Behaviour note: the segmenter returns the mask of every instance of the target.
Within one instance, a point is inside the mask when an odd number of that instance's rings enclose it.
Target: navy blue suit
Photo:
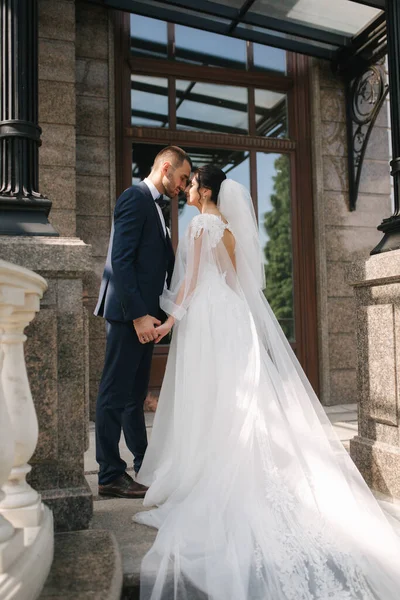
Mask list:
[[[116,204],[106,263],[102,279],[98,301],[94,314],[106,318],[107,339],[105,361],[96,407],[96,458],[99,464],[99,484],[106,485],[124,473],[127,466],[120,456],[118,447],[122,427],[128,448],[134,455],[134,470],[139,471],[147,445],[147,439],[143,408],[148,389],[154,343],[141,344],[138,339],[132,321],[147,314],[160,318],[159,297],[162,293],[167,275],[170,281],[174,263],[174,255],[169,236],[165,236],[155,202],[147,185],[142,182],[127,189],[119,198]]]

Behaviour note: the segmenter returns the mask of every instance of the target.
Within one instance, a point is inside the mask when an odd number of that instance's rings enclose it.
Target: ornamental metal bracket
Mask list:
[[[352,79],[346,80],[346,96],[348,159],[349,189],[349,210],[353,212],[356,208],[363,162],[370,136],[380,110],[389,91],[388,76],[386,68],[386,59],[384,58],[377,63],[366,68],[363,73]]]

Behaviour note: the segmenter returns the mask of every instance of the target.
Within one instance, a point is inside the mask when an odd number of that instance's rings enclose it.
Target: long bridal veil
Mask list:
[[[139,514],[134,520],[159,528],[155,543],[142,562],[141,600],[398,600],[400,587],[400,541],[334,431],[263,294],[264,271],[256,221],[249,193],[240,184],[228,179],[220,186],[219,207],[228,224],[211,215],[200,215],[193,220],[179,248],[171,289],[163,294],[162,307],[178,319],[150,443],[138,481],[150,486],[144,505],[157,507]],[[223,242],[225,229],[229,228],[236,239],[236,266],[232,265]]]

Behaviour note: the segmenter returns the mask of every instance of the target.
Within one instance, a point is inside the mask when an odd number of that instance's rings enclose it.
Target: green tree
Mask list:
[[[294,321],[292,277],[291,213],[290,204],[290,184],[289,161],[285,154],[276,159],[274,164],[276,172],[273,178],[274,184],[274,191],[270,198],[272,209],[264,214],[264,226],[269,238],[265,246],[264,251],[267,262],[265,268],[266,282],[265,295],[268,300],[288,339],[294,339]]]

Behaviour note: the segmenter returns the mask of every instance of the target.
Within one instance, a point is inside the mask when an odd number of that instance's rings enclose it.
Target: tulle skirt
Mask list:
[[[312,404],[291,377],[282,377],[269,353],[261,343],[248,306],[226,283],[223,276],[214,276],[199,285],[186,315],[175,329],[151,438],[138,481],[150,487],[143,505],[154,508],[136,514],[135,521],[159,529],[155,542],[143,561],[141,573],[141,600],[397,600],[400,596],[400,543],[367,486],[334,434],[322,410]]]

